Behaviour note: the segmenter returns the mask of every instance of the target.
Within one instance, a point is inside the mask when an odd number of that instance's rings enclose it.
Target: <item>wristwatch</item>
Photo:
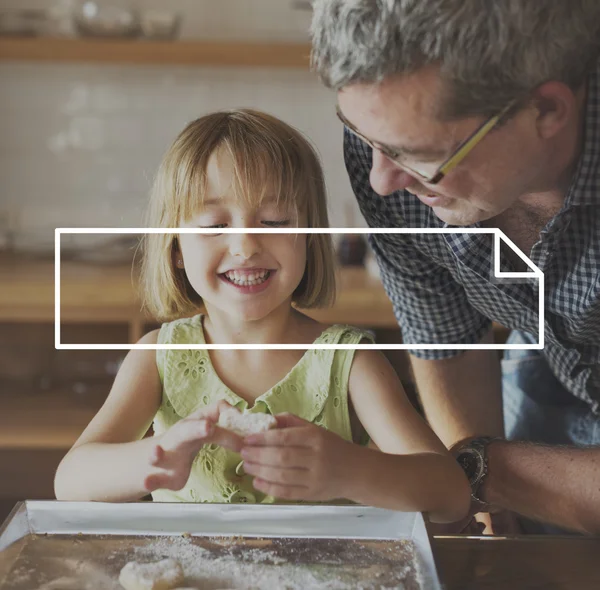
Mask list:
[[[478,437],[467,441],[457,447],[454,451],[457,461],[465,473],[471,488],[471,498],[482,506],[482,511],[487,511],[484,509],[490,505],[480,499],[479,494],[488,471],[487,448],[490,443],[497,440],[504,440],[499,437]]]

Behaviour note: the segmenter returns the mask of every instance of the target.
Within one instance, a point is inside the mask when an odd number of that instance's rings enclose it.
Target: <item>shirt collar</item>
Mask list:
[[[582,150],[577,166],[567,193],[566,205],[591,205],[600,203],[600,58],[594,70],[590,74],[588,80],[584,127],[584,138]]]

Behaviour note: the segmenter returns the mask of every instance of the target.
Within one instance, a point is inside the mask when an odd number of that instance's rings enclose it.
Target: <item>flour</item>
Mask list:
[[[240,590],[305,590],[312,589],[335,590],[356,590],[372,588],[401,590],[405,585],[401,582],[389,586],[375,582],[383,575],[383,570],[373,565],[369,583],[362,583],[355,575],[342,577],[332,573],[331,565],[341,565],[341,559],[325,555],[320,564],[306,564],[294,558],[294,550],[287,549],[286,553],[290,554],[291,560],[286,559],[267,547],[272,545],[273,540],[245,539],[242,547],[239,539],[227,538],[213,538],[208,540],[216,551],[212,551],[196,545],[192,537],[167,537],[154,540],[147,545],[136,548],[136,559],[153,559],[176,558],[181,564],[185,573],[185,584],[207,590],[230,588]],[[409,578],[414,572],[411,567],[398,564],[394,575],[395,579]],[[364,548],[358,546],[356,550],[364,553]],[[247,544],[259,546],[253,548]]]
[[[164,559],[177,560],[184,575],[169,582],[177,585],[168,588],[204,590],[424,590],[425,586],[419,583],[419,560],[412,542],[404,540],[391,541],[317,538],[264,538],[229,536],[208,537],[187,535],[155,537],[92,535],[76,539],[66,536],[52,536],[31,540],[20,554],[6,580],[0,582],[0,590],[124,590],[119,583],[119,573],[128,561],[153,567]]]
[[[184,577],[182,568],[179,562],[174,559],[164,559],[157,562],[147,563],[130,562],[125,565],[120,572],[119,581],[125,590],[171,590],[183,582]]]

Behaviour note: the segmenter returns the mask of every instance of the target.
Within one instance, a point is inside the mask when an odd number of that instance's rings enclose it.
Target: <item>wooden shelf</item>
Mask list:
[[[58,391],[49,391],[44,393],[17,395],[7,393],[0,395],[0,450],[31,450],[35,449],[48,450],[66,450],[70,448],[99,409],[103,401],[97,395],[85,401],[76,399],[76,395]]]
[[[61,321],[65,323],[123,323],[129,325],[129,342],[135,342],[145,333],[145,324],[155,321],[143,312],[136,292],[136,283],[130,264],[112,265],[96,265],[87,263],[66,261],[61,264]],[[0,255],[0,322],[54,322],[54,264],[52,260],[38,260]],[[363,267],[343,267],[339,270],[336,302],[331,308],[303,310],[307,315],[327,324],[339,323],[380,330],[399,330],[391,303],[379,278],[371,274]],[[494,322],[494,329],[498,342],[503,342],[510,331]]]
[[[84,39],[0,37],[0,61],[82,62],[155,65],[184,65],[266,67],[308,68],[309,64],[310,47],[309,43],[276,43],[205,41],[167,41]]]
[[[65,322],[124,322],[132,326],[130,333],[133,341],[141,336],[144,322],[153,320],[141,311],[131,265],[97,265],[66,261],[61,264],[61,320]],[[0,257],[0,321],[42,322],[54,322],[54,265],[52,260],[35,260],[23,258]],[[374,328],[398,328],[392,306],[379,279],[369,273],[362,267],[342,267],[339,275],[337,300],[332,308],[307,311],[308,315],[326,323],[343,323]]]

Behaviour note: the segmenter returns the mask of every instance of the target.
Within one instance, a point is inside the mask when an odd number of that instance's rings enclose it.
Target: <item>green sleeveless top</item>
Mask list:
[[[257,398],[252,406],[225,385],[221,380],[213,367],[207,350],[157,349],[157,365],[163,389],[162,402],[153,422],[154,434],[159,436],[179,420],[202,408],[220,400],[225,400],[243,412],[276,414],[289,412],[336,433],[346,440],[352,441],[348,399],[348,380],[355,350],[308,350],[283,379]],[[253,489],[251,476],[245,474],[240,455],[213,444],[203,446],[194,461],[189,479],[184,488],[178,491],[160,489],[152,493],[153,500],[164,502],[261,503],[274,503],[276,499]],[[205,344],[202,322],[202,315],[190,317],[163,324],[158,335],[158,344]],[[363,339],[373,340],[369,333],[349,326],[335,325],[328,328],[315,340],[314,344],[357,344]]]

